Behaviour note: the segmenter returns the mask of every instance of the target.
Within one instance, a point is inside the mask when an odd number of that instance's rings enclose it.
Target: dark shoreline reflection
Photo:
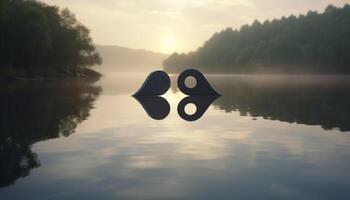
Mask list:
[[[242,116],[260,117],[271,120],[278,120],[284,122],[295,123],[309,125],[320,125],[324,130],[337,129],[344,132],[350,130],[350,79],[346,76],[256,76],[241,76],[219,77],[211,77],[214,84],[224,96],[216,101],[212,104],[217,108],[228,112],[239,111]]]
[[[0,165],[0,187],[4,187],[12,184],[19,178],[28,176],[31,170],[40,166],[40,162],[35,152],[31,150],[32,145],[37,142],[69,135],[73,134],[78,124],[85,120],[89,117],[89,112],[101,91],[100,87],[79,83],[64,83],[60,82],[44,85],[29,86],[21,85],[16,85],[2,86],[0,89]]]

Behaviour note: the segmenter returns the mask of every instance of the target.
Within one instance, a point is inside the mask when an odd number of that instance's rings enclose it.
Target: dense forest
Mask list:
[[[35,77],[42,76],[61,76],[78,75],[86,71],[89,75],[96,74],[91,70],[87,70],[90,66],[101,63],[101,59],[95,48],[89,35],[89,31],[84,25],[77,21],[74,14],[67,9],[60,10],[58,7],[49,5],[33,0],[0,0],[0,77],[13,76]]]
[[[262,23],[256,20],[250,25],[244,25],[238,30],[234,30],[229,28],[213,35],[205,44],[194,52],[183,54],[174,53],[163,62],[165,70],[172,73],[177,73],[186,68],[197,68],[206,72],[217,73],[329,73],[335,74],[340,73],[350,73],[350,5],[339,8],[329,5],[322,14],[315,11],[310,11],[305,15],[282,17],[281,19],[267,20]]]

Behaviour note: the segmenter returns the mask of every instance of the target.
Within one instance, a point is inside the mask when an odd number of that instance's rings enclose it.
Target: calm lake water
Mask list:
[[[350,199],[350,76],[209,76],[208,78],[213,87],[224,96],[217,99],[201,98],[190,99],[195,103],[200,114],[190,119],[178,114],[178,102],[185,101],[186,96],[177,90],[176,77],[172,77],[172,87],[163,98],[136,100],[131,96],[143,82],[147,75],[108,75],[93,85],[70,83],[2,86],[0,91],[0,157],[1,161],[0,184],[0,200],[26,199],[201,199]],[[192,104],[185,108],[188,113],[196,111],[196,106]]]

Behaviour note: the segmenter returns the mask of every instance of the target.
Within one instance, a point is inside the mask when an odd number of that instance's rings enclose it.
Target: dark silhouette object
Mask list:
[[[200,118],[205,112],[212,102],[220,96],[210,85],[202,73],[194,69],[190,69],[185,71],[179,76],[178,81],[178,85],[180,90],[184,93],[193,96],[186,97],[179,103],[178,108],[178,114],[184,119],[188,121],[194,121]],[[161,120],[167,117],[170,111],[170,106],[167,100],[162,97],[157,96],[164,94],[170,87],[170,79],[167,73],[163,71],[155,71],[148,76],[143,84],[139,90],[133,95],[136,100],[140,103],[148,115],[152,118],[157,120]],[[184,111],[185,107],[188,103],[192,103],[196,105],[197,109],[193,115],[189,115]],[[196,86],[194,88],[190,88],[186,87],[185,83],[185,79],[190,76],[193,76],[197,82]]]
[[[211,104],[220,96],[218,95],[214,96],[189,96],[182,99],[178,105],[177,110],[180,117],[185,120],[190,121],[195,121],[202,117],[202,116],[206,111]],[[191,103],[195,104],[196,108],[196,112],[194,114],[190,115],[185,112],[185,108],[187,104],[188,104]]]
[[[178,83],[178,88],[185,94],[195,96],[220,96],[220,94],[215,91],[211,86],[203,74],[197,70],[193,69],[189,69],[184,71],[179,75],[177,83]],[[196,84],[195,87],[191,88],[187,87],[185,83],[186,78],[193,76],[196,80]]]
[[[147,114],[152,118],[156,120],[161,120],[165,118],[166,118],[170,111],[170,106],[168,102],[165,98],[157,96],[134,96],[134,97],[142,106]]]
[[[145,81],[141,87],[133,96],[155,96],[162,95],[166,93],[170,87],[170,79],[167,73],[163,71],[154,71],[147,77]]]

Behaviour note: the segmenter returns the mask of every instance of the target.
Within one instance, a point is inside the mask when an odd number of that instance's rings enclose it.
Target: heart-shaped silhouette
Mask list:
[[[209,83],[203,74],[197,70],[193,69],[189,69],[184,71],[179,75],[177,83],[178,84],[178,88],[185,94],[193,96],[222,96],[214,90]],[[187,87],[185,83],[185,80],[189,77],[193,76],[196,80],[196,83],[195,87],[191,88]]]
[[[167,73],[163,71],[155,71],[148,75],[148,76],[141,87],[140,88],[133,96],[155,96],[162,95],[166,93],[170,87],[170,79]]]
[[[217,95],[215,96],[190,96],[186,97],[179,102],[177,109],[179,116],[183,119],[189,121],[194,121],[199,119],[205,113],[208,108],[219,96]],[[189,103],[193,103],[196,107],[196,111],[194,114],[190,114],[192,115],[186,113],[185,110],[186,105],[191,104]]]
[[[165,118],[169,114],[170,110],[170,106],[168,102],[165,98],[157,96],[152,96],[154,97],[148,96],[144,96],[146,97],[140,96],[135,96],[134,98],[140,103],[148,115],[152,118],[157,120],[161,120]]]

